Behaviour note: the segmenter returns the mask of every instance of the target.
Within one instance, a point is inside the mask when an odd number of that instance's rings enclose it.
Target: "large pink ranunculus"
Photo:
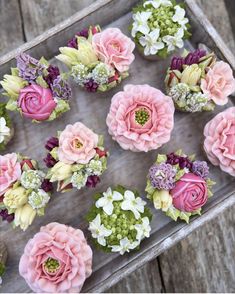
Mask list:
[[[233,176],[235,176],[235,107],[231,107],[218,114],[210,121],[206,125],[204,129],[204,134],[205,138],[204,145],[204,149],[210,161],[213,165],[217,166],[219,165],[222,170],[228,173]]]
[[[101,61],[114,67],[120,72],[128,71],[130,65],[133,61],[135,57],[134,56],[133,51],[135,47],[135,43],[129,38],[122,33],[120,29],[116,28],[108,28],[103,31],[95,34],[92,39],[92,44],[98,56]]]
[[[17,162],[17,154],[15,153],[10,153],[12,154],[0,155],[0,196],[4,195],[5,193],[11,185],[15,182],[20,179],[21,175],[21,167],[19,162]]]
[[[65,225],[54,222],[47,225],[41,228],[39,233],[35,234],[33,238],[29,240],[25,247],[24,252],[20,260],[19,267],[20,274],[26,281],[31,289],[35,292],[57,293],[64,292],[80,292],[81,289],[86,278],[91,275],[92,269],[92,251],[86,240],[82,231]]]
[[[174,106],[171,98],[165,95],[160,91],[148,85],[126,85],[123,91],[119,92],[113,96],[109,113],[106,120],[109,130],[109,132],[113,139],[117,141],[123,149],[134,151],[147,151],[158,148],[170,139],[170,135],[174,125]]]
[[[179,181],[177,181],[175,186],[171,191],[170,189],[170,193],[173,199],[173,206],[179,210],[182,211],[187,212],[191,212],[195,211],[199,209],[207,202],[208,198],[208,191],[206,183],[204,179],[192,173],[187,173],[182,176]]]
[[[18,102],[18,107],[20,107],[23,115],[24,116],[28,118],[40,121],[47,120],[56,106],[56,103],[53,98],[52,91],[48,88],[44,88],[38,85],[34,84],[31,84],[33,85],[27,86],[21,90],[19,95]]]
[[[222,61],[218,62],[216,62],[214,66],[208,70],[207,75],[206,73],[205,79],[202,79],[201,83],[201,87],[203,91],[204,95],[205,93],[209,99],[213,100],[215,104],[220,105],[225,105],[228,101],[228,96],[234,92],[235,90],[235,81],[231,67],[226,63]]]
[[[59,137],[59,143],[58,154],[59,160],[67,164],[71,164],[75,163],[86,164],[95,156],[96,152],[95,148],[97,147],[98,141],[98,135],[88,128],[83,124],[78,122],[73,125],[67,125],[64,131],[62,131]]]

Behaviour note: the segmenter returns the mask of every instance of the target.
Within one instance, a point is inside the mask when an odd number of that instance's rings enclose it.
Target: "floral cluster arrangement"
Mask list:
[[[150,223],[152,216],[149,210],[145,207],[146,202],[141,199],[136,191],[135,192],[128,190],[121,186],[119,186],[113,189],[108,188],[106,192],[100,193],[95,196],[95,203],[90,210],[87,216],[87,220],[89,221],[89,229],[97,247],[107,252],[118,252],[122,255],[126,252],[134,249],[138,249],[141,241],[145,238],[150,236],[151,226],[150,228]]]
[[[225,172],[226,172],[232,176],[235,176],[235,107],[231,107],[216,115],[214,118],[207,123],[204,129],[204,134],[205,138],[204,145],[204,149],[206,153],[208,158],[213,165],[218,166]]]
[[[65,79],[64,75],[62,74],[57,66],[50,65],[43,57],[39,60],[38,60],[24,53],[22,53],[16,58],[17,62],[17,67],[11,69],[11,75],[4,75],[4,80],[0,82],[5,91],[5,95],[9,97],[9,100],[6,106],[7,109],[13,111],[19,111],[23,116],[36,122],[45,121],[51,121],[55,119],[63,113],[69,110],[69,100],[71,97],[71,89]]]
[[[189,220],[192,215],[200,215],[202,207],[206,204],[208,198],[212,196],[211,188],[215,183],[209,177],[209,168],[206,161],[194,160],[195,155],[187,156],[181,150],[167,155],[159,154],[156,161],[149,170],[146,189],[147,197],[153,201],[155,208],[161,210],[174,220],[180,219],[189,223]]]
[[[198,49],[189,53],[185,51],[182,57],[172,57],[171,64],[168,69],[165,82],[168,95],[171,96],[177,109],[187,112],[210,111],[214,109],[215,105],[225,105],[228,101],[228,96],[235,91],[235,81],[231,67],[226,63],[222,61],[217,61],[214,53],[208,53],[204,50]]]
[[[57,190],[63,192],[67,191],[73,188],[80,189],[85,186],[91,187],[95,187],[98,182],[100,182],[100,177],[107,168],[107,158],[109,154],[104,148],[103,137],[98,135],[81,123],[79,121],[73,125],[67,125],[65,129],[62,132],[58,132],[58,137],[53,137],[48,140],[45,147],[49,152],[44,160],[49,170],[46,177],[52,182],[58,182]]]
[[[29,240],[25,247],[24,252],[20,259],[19,268],[20,275],[25,279],[28,285],[34,292],[47,293],[71,293],[69,292],[79,293],[85,281],[92,273],[92,251],[86,240],[82,230],[54,222],[41,227],[40,231]]]
[[[0,103],[0,150],[4,150],[6,146],[12,138],[14,134],[14,129],[12,125],[11,120],[6,110],[6,104],[4,103]]]
[[[165,95],[159,90],[148,85],[126,85],[123,90],[115,94],[112,99],[110,109],[106,121],[107,125],[109,129],[109,133],[115,141],[117,141],[122,148],[126,150],[136,151],[144,151],[146,152],[158,148],[170,140],[170,135],[174,125],[174,106],[171,98]]]
[[[58,59],[67,65],[70,70],[69,74],[77,84],[81,86],[85,89],[90,92],[102,91],[103,92],[115,87],[123,79],[127,77],[130,64],[134,61],[134,54],[132,53],[135,47],[134,43],[117,28],[108,28],[102,31],[99,26],[90,27],[89,29],[84,29],[76,34],[68,43],[66,47],[59,48],[61,54],[56,57]]]
[[[15,153],[10,153],[12,154],[0,155],[0,215],[3,220],[7,220],[9,222],[13,222],[13,227],[19,227],[25,231],[32,223],[36,215],[40,216],[44,215],[45,208],[50,199],[50,193],[52,190],[52,186],[50,182],[45,179],[45,174],[39,169],[36,161],[22,156]]]
[[[1,241],[0,242],[0,287],[1,285],[3,280],[3,276],[5,272],[6,267],[6,263],[8,255],[6,244]]]
[[[133,9],[133,22],[131,26],[131,33],[139,50],[146,56],[157,56],[161,58],[165,58],[175,50],[184,46],[184,40],[190,37],[189,29],[190,27],[188,18],[184,17],[186,13],[182,3],[178,4],[173,0],[152,0],[150,1],[145,1],[140,5]]]

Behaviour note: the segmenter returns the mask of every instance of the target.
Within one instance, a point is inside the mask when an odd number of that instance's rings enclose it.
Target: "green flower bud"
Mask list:
[[[199,81],[200,80],[202,71],[200,67],[196,64],[192,64],[192,65],[186,67],[182,73],[181,79],[181,83],[184,83],[190,86],[196,86]]]

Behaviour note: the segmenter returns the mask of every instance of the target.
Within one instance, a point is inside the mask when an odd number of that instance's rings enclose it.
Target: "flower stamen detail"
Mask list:
[[[50,274],[55,274],[53,273],[57,272],[60,267],[60,265],[59,261],[53,258],[51,258],[49,257],[43,264],[43,266],[46,272]]]
[[[147,123],[150,117],[149,112],[144,108],[142,108],[138,110],[135,113],[135,121],[139,124],[143,126]]]

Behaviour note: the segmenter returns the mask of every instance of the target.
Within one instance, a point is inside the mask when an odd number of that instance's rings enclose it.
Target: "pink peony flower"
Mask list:
[[[58,154],[59,160],[67,164],[71,164],[75,163],[86,164],[94,157],[96,153],[96,149],[98,142],[98,135],[88,128],[83,124],[78,122],[73,125],[67,125],[64,131],[61,132],[59,139],[59,143]]]
[[[120,29],[116,28],[108,28],[101,32],[97,33],[93,36],[92,43],[93,47],[97,53],[98,56],[101,61],[114,67],[120,72],[128,71],[130,65],[133,61],[135,57],[134,56],[133,52],[135,45],[133,41],[122,33]]]
[[[43,227],[42,226],[39,233],[35,234],[33,238],[29,240],[25,247],[24,252],[20,260],[19,267],[20,274],[26,281],[31,289],[35,292],[45,292],[49,293],[68,292],[80,292],[81,289],[86,278],[90,276],[92,271],[92,251],[86,240],[82,231],[65,225],[54,222]]]
[[[215,104],[220,105],[225,105],[228,101],[228,96],[234,92],[235,90],[235,81],[231,67],[226,63],[222,61],[218,62],[216,62],[214,66],[210,68],[206,75],[205,79],[202,79],[201,83],[201,87],[204,94],[206,94],[209,99],[213,100]]]
[[[38,85],[34,84],[31,85],[26,87],[21,90],[19,95],[18,102],[18,107],[20,107],[23,115],[24,116],[28,118],[33,119],[40,121],[47,120],[56,106],[56,102],[54,101],[52,93],[50,89],[48,88],[44,88]]]
[[[0,196],[4,195],[6,191],[10,188],[13,183],[20,179],[21,175],[21,167],[19,162],[17,162],[17,154],[15,153],[10,153],[12,154],[0,155]]]
[[[187,173],[182,176],[179,181],[177,181],[175,186],[171,191],[170,189],[170,193],[173,199],[173,206],[178,209],[178,210],[187,212],[191,212],[195,211],[199,209],[207,202],[208,196],[208,192],[206,183],[204,179],[191,173]]]
[[[170,139],[170,135],[174,125],[173,114],[174,116],[174,106],[171,98],[164,95],[161,91],[147,85],[126,85],[123,91],[119,92],[113,96],[109,113],[106,120],[109,130],[109,132],[113,139],[117,141],[123,149],[134,151],[147,151],[158,148]]]
[[[204,134],[205,138],[204,145],[204,149],[207,154],[208,158],[213,165],[217,166],[219,165],[222,170],[228,173],[233,176],[235,176],[235,107],[231,107],[218,114],[210,121],[206,125],[204,129]]]

